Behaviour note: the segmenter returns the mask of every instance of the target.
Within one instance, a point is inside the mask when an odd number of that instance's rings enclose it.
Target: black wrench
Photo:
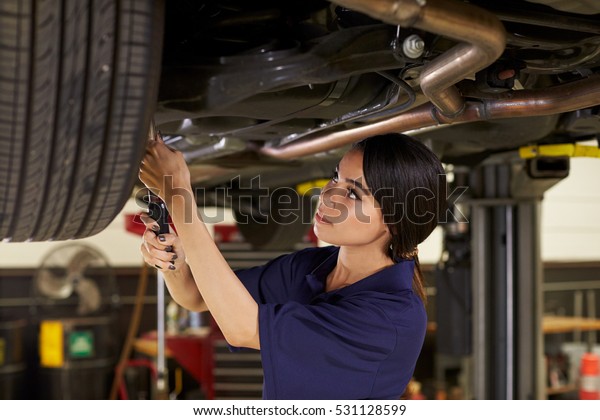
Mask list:
[[[168,221],[169,216],[167,208],[164,202],[159,197],[152,193],[150,189],[148,189],[148,212],[150,217],[158,223],[160,229],[155,233],[158,235],[170,232]],[[162,141],[162,137],[160,133],[157,129],[153,120],[151,122],[149,134],[149,139],[156,139],[158,136]]]

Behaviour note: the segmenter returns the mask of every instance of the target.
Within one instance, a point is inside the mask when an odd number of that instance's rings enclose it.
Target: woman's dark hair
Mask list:
[[[413,280],[413,290],[426,303],[426,296],[423,278],[416,252],[417,245],[426,239],[445,215],[446,209],[447,186],[445,172],[440,161],[432,151],[416,139],[400,134],[388,134],[371,137],[354,144],[352,149],[363,151],[363,170],[366,182],[380,206],[383,214],[383,220],[389,227],[392,237],[388,253],[392,259],[403,258],[415,258],[415,272]]]

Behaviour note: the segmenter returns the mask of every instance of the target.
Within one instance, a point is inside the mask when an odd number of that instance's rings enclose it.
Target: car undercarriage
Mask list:
[[[292,2],[281,8],[274,2],[184,2],[167,7],[163,65],[156,117],[163,134],[169,135],[172,147],[182,150],[197,169],[197,182],[206,186],[225,179],[249,166],[264,169],[263,176],[286,161],[307,169],[300,172],[306,177],[321,175],[318,160],[339,156],[339,149],[369,135],[391,132],[408,132],[429,143],[445,162],[472,166],[493,154],[528,144],[570,142],[593,138],[598,130],[597,112],[599,79],[594,73],[600,59],[600,24],[594,15],[600,8],[592,2],[554,1],[473,2],[439,1],[410,1],[384,1]],[[210,173],[211,165],[232,169],[223,173]]]

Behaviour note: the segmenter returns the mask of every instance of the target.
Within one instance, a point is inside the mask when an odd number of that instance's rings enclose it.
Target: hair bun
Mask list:
[[[418,249],[416,246],[412,251],[406,252],[400,254],[401,258],[406,259],[412,259],[418,255]]]

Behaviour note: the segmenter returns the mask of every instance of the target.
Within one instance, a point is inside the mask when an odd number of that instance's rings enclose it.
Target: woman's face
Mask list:
[[[370,191],[363,174],[363,153],[359,150],[350,150],[340,161],[332,178],[321,191],[318,208],[315,217],[314,230],[316,235],[320,240],[336,245],[356,246],[373,244],[384,249],[390,238],[388,228],[383,222],[383,216],[379,205]]]

